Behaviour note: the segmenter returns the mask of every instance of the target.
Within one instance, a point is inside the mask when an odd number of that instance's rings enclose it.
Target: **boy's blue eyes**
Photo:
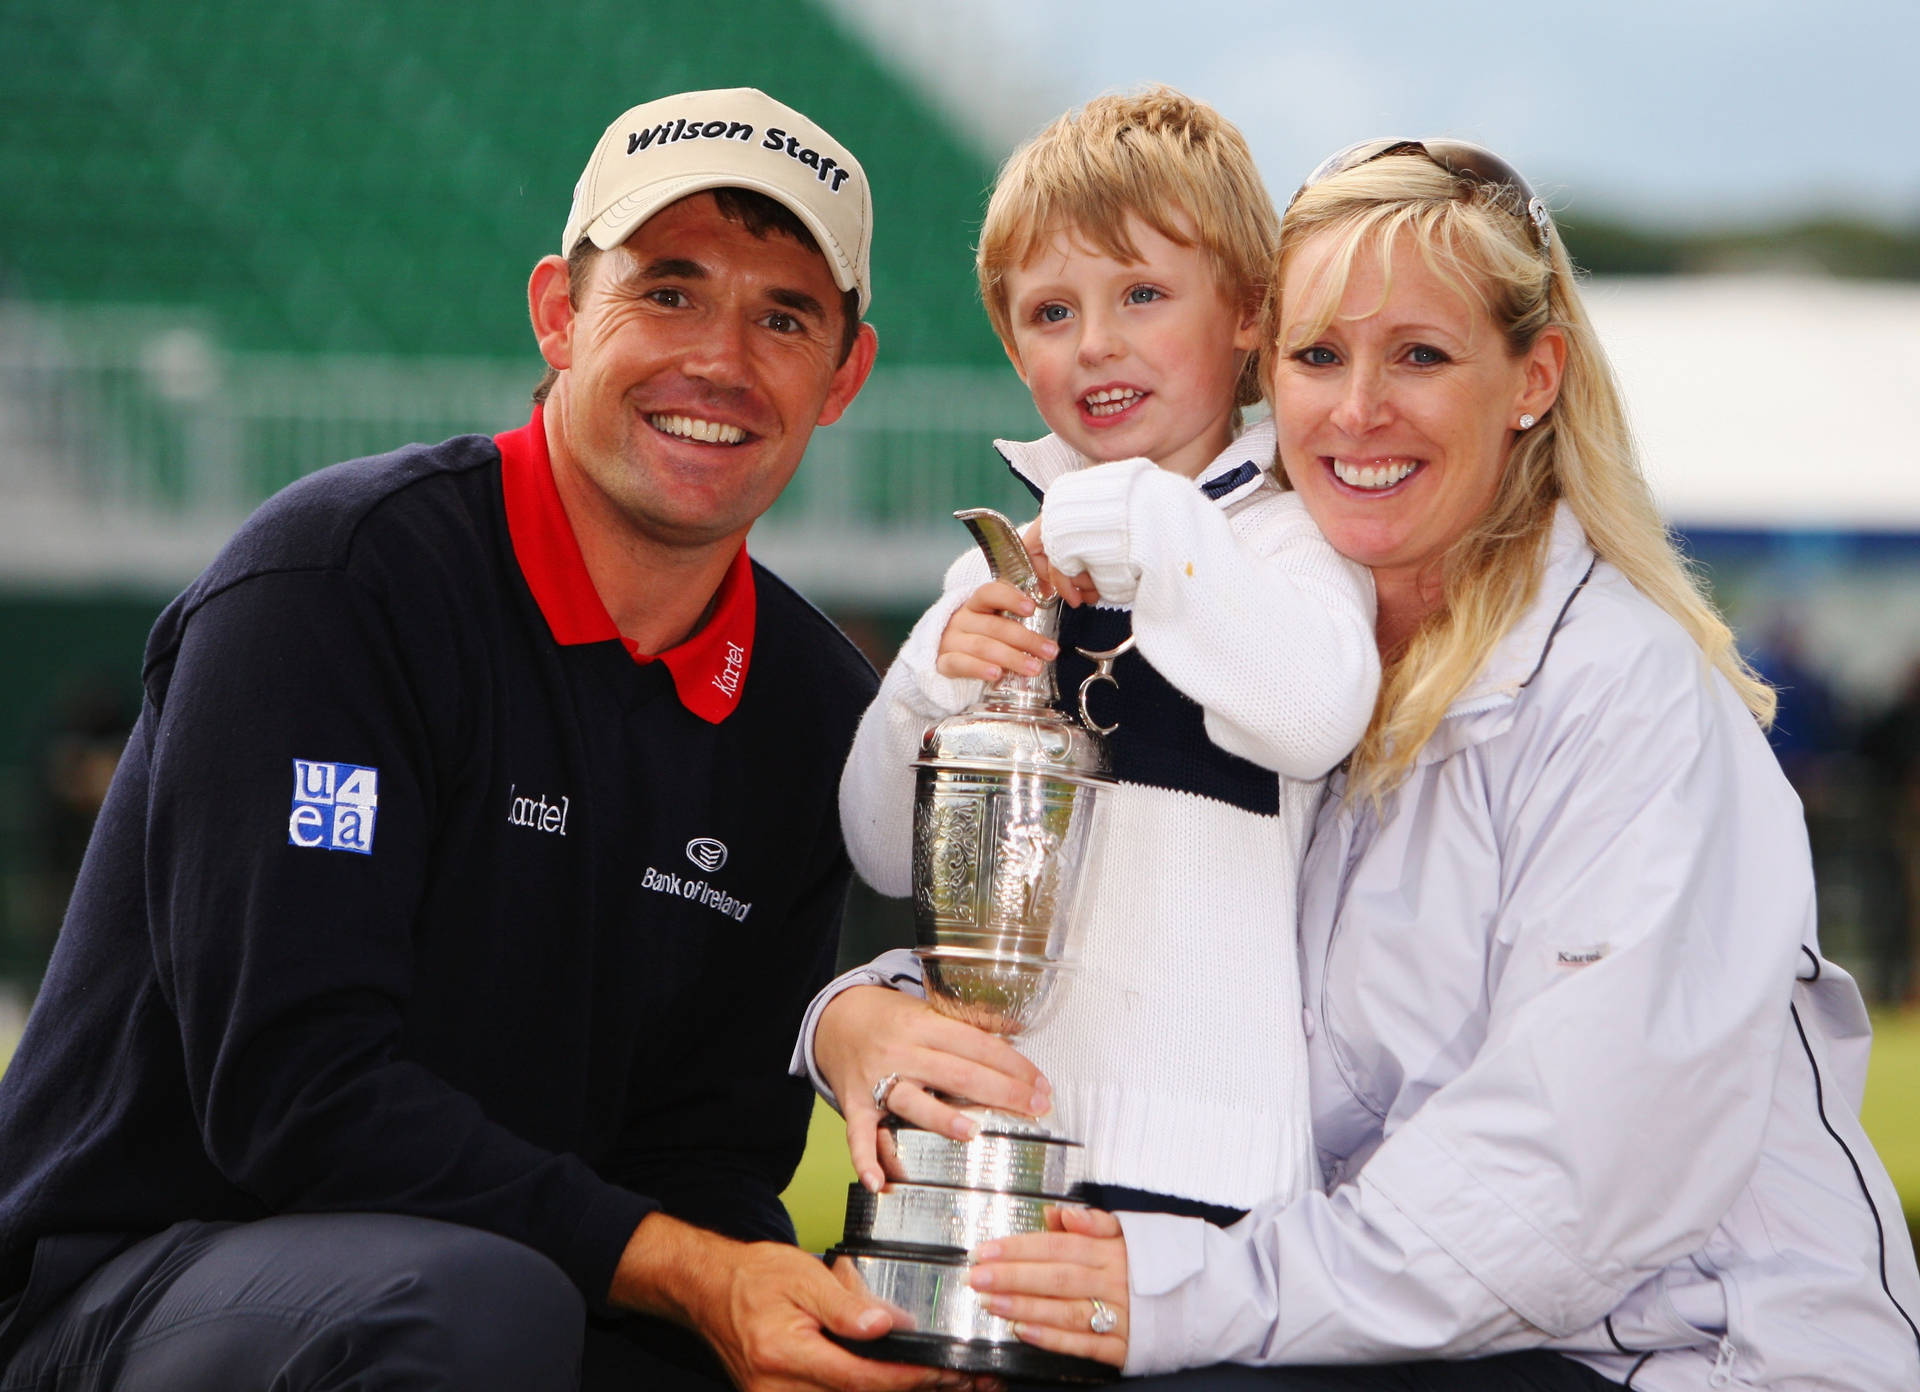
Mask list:
[[[1072,316],[1072,311],[1068,306],[1057,303],[1049,303],[1039,306],[1033,313],[1034,322],[1052,324],[1063,322]],[[1125,303],[1134,305],[1150,303],[1164,297],[1164,292],[1152,286],[1134,286],[1125,293]]]

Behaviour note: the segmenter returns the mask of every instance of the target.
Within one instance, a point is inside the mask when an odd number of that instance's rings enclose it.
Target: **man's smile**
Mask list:
[[[749,432],[739,426],[684,414],[659,413],[646,415],[647,423],[656,430],[671,437],[705,444],[736,445],[749,438]]]

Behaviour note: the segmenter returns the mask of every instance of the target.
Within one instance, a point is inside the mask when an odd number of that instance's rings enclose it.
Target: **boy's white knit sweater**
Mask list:
[[[1090,1179],[1241,1208],[1320,1183],[1311,1142],[1295,926],[1297,876],[1325,774],[1351,751],[1369,720],[1379,678],[1370,574],[1333,551],[1295,496],[1271,481],[1272,425],[1252,427],[1193,481],[1134,460],[1090,466],[1055,436],[1031,444],[997,443],[1017,473],[1043,496],[1043,544],[1063,571],[1089,571],[1108,610],[1129,609],[1139,652],[1115,668],[1122,691],[1163,692],[1153,718],[1123,723],[1109,739],[1120,783],[1105,795],[1080,907],[1078,968],[1060,978],[1048,1016],[1018,1043],[1053,1083],[1056,1126],[1087,1144]],[[909,894],[914,759],[929,723],[968,706],[982,687],[936,673],[938,641],[955,609],[988,577],[983,556],[971,550],[948,571],[942,597],[915,626],[862,722],[841,783],[841,811],[848,849],[859,872],[882,894]],[[846,986],[869,981],[914,988],[918,964],[906,953],[893,953],[830,984],[810,1009],[794,1062],[830,1097],[811,1060],[812,1030],[825,1003]],[[1190,728],[1182,750],[1154,747],[1179,724]],[[1200,706],[1206,738],[1192,735],[1190,700]],[[1075,614],[1063,615],[1062,650],[1071,646]],[[1129,777],[1145,760],[1152,782]],[[1121,616],[1100,617],[1109,638]]]

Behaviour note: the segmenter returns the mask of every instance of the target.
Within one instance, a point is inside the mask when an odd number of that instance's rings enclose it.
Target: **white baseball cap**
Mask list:
[[[735,88],[674,94],[630,109],[606,128],[577,183],[560,253],[567,256],[583,236],[603,251],[616,247],[648,218],[672,202],[704,190],[733,186],[765,194],[789,208],[814,235],[841,291],[857,290],[862,316],[870,304],[871,193],[863,169],[849,151],[808,118],[754,88]]]

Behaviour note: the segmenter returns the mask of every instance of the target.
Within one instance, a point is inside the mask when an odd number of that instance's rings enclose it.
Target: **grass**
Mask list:
[[[1920,1008],[1875,1016],[1874,1040],[1861,1119],[1901,1195],[1910,1224],[1920,1222]]]
[[[846,1145],[844,1126],[837,1112],[816,1097],[805,1153],[793,1180],[782,1197],[794,1221],[799,1244],[805,1251],[820,1252],[833,1245],[841,1237],[848,1186],[856,1181]]]

